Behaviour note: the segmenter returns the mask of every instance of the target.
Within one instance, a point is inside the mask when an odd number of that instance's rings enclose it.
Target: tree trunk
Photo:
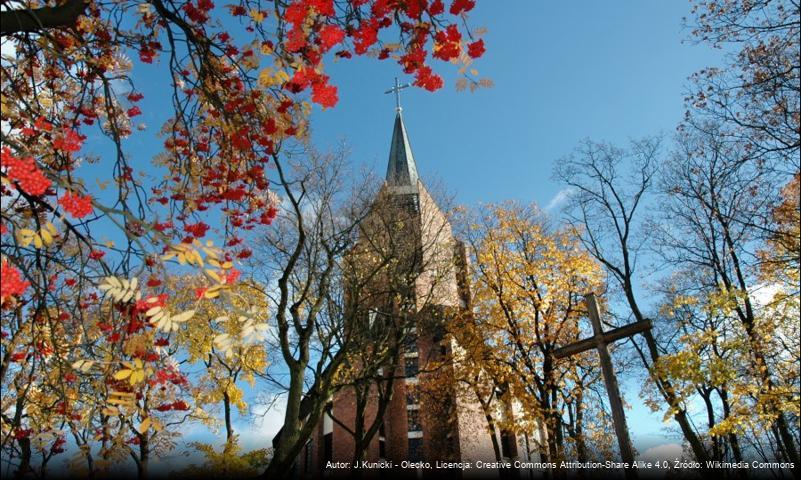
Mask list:
[[[735,432],[730,432],[727,436],[732,451],[732,455],[735,462],[741,462],[743,459],[739,443],[739,440]],[[717,390],[720,398],[723,409],[724,420],[730,417],[730,406],[728,400],[728,392],[724,389],[720,388]]]
[[[488,422],[489,432],[491,440],[496,461],[502,461],[502,454],[500,446],[498,442],[497,433],[497,429],[495,428],[494,421],[491,415],[485,411],[486,421]]]
[[[265,472],[266,478],[283,478],[287,476],[294,459],[291,452],[298,442],[301,427],[300,406],[303,395],[303,375],[306,365],[300,362],[290,366],[290,384],[287,396],[287,407],[282,430],[274,451],[274,455]]]
[[[138,480],[144,480],[148,477],[149,457],[150,452],[149,445],[149,440],[146,434],[137,436],[140,440],[139,445],[139,461],[137,464],[137,476]]]
[[[702,466],[702,471],[705,477],[709,475],[705,466],[709,458],[703,444],[697,434],[694,430],[685,410],[679,407],[674,388],[668,380],[660,378],[654,374],[654,379],[660,387],[660,391],[670,407],[676,410],[673,416],[690,446],[696,459]],[[643,334],[645,337],[652,363],[656,363],[659,359],[659,355],[656,342],[650,330],[646,330]]]
[[[698,391],[705,404],[707,412],[707,417],[708,429],[712,430],[716,424],[715,417],[714,407],[711,401],[711,395],[712,389],[699,388]],[[721,461],[723,460],[720,445],[720,441],[718,437],[710,435],[710,438],[712,442],[712,459]]]
[[[564,434],[562,426],[562,415],[558,408],[558,389],[553,385],[551,392],[551,412],[552,422],[555,440],[556,452],[557,456],[555,461],[561,461],[565,459],[564,442]]]
[[[365,438],[365,412],[369,397],[370,383],[366,385],[367,392],[364,391],[365,385],[355,385],[354,388],[356,399],[356,409],[354,421],[354,451],[352,459],[352,465],[357,465],[360,460],[363,460],[371,438],[369,440]],[[361,470],[359,469],[352,472],[353,476],[361,477]]]
[[[575,432],[574,439],[576,443],[577,455],[579,462],[587,462],[589,458],[586,440],[583,434],[583,420],[584,416],[583,399],[583,389],[580,389],[576,398],[576,411]]]
[[[542,463],[546,463],[552,461],[552,459],[550,455],[548,438],[549,434],[545,421],[539,424],[539,440],[538,444],[540,459]],[[545,469],[543,473],[546,480],[553,478],[553,469]]]
[[[69,27],[74,25],[78,18],[85,10],[88,4],[82,0],[69,0],[61,5],[54,7],[44,7],[33,9],[17,9],[5,10],[0,13],[0,35],[8,35],[23,32],[40,32],[47,29]]]
[[[473,388],[473,390],[485,416],[487,422],[492,445],[496,461],[502,461],[502,454],[500,446],[498,442],[497,431],[490,407],[491,403],[492,395],[485,402],[482,398],[477,388]]]
[[[547,448],[548,461],[558,464],[563,458],[560,456],[557,436],[560,429],[555,423],[555,418],[553,414],[553,410],[549,396],[546,392],[541,401],[541,407],[544,413]],[[549,470],[553,478],[564,478],[564,471],[558,468]]]
[[[230,397],[227,391],[223,392],[224,414],[226,429],[226,438],[227,442],[231,442],[233,435],[233,428],[231,418],[231,406]]]
[[[31,442],[29,437],[17,439],[17,442],[21,453],[20,456],[20,463],[15,475],[18,478],[23,478],[31,471],[31,456],[32,458]]]

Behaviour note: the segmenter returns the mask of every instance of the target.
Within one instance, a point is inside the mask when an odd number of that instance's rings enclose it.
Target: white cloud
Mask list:
[[[281,403],[275,403],[268,410],[266,406],[257,406],[253,407],[252,411],[254,419],[251,422],[236,426],[235,429],[240,435],[240,442],[244,451],[261,448],[271,447],[273,438],[282,426],[284,421],[285,413],[285,406]]]
[[[776,294],[785,293],[781,285],[777,284],[768,284],[762,283],[753,288],[750,293],[751,296],[759,308],[770,307],[774,303]]]
[[[570,187],[565,188],[557,192],[555,196],[551,198],[551,199],[545,207],[543,211],[550,212],[559,207],[565,203],[570,197],[574,190]]]

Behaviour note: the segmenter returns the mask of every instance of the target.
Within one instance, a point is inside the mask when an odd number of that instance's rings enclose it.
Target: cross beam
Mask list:
[[[607,332],[603,331],[596,301],[594,294],[588,294],[585,299],[594,334],[592,338],[585,339],[555,350],[553,354],[556,359],[568,357],[594,348],[598,350],[604,380],[609,399],[613,422],[620,449],[622,460],[630,466],[624,470],[627,480],[636,480],[637,474],[634,468],[634,454],[626,422],[625,414],[611,357],[608,348],[608,343],[649,330],[651,326],[651,320],[645,320],[627,325]]]
[[[620,339],[631,336],[635,334],[643,332],[651,328],[652,324],[650,318],[642,321],[623,326],[603,333],[603,340],[608,344]],[[557,349],[553,352],[554,358],[559,359],[577,354],[593,348],[597,348],[597,341],[595,337],[591,337]]]
[[[411,83],[407,83],[402,85],[399,82],[397,76],[395,79],[395,85],[390,89],[386,91],[385,90],[385,94],[395,93],[396,105],[396,111],[400,112],[402,110],[400,104],[400,90],[411,87],[412,85]]]

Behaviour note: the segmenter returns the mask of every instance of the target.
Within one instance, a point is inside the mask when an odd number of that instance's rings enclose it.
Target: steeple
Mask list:
[[[416,165],[403,121],[401,112],[397,110],[391,143],[386,179],[388,185],[394,187],[408,187],[402,189],[409,191],[403,193],[417,193],[417,187],[418,175]]]
[[[391,143],[386,179],[387,185],[391,187],[395,194],[418,194],[418,177],[416,165],[403,121],[402,116],[402,109],[400,105],[400,90],[411,87],[411,83],[401,84],[396,76],[393,87],[385,92],[385,94],[394,93],[396,102],[396,115]]]

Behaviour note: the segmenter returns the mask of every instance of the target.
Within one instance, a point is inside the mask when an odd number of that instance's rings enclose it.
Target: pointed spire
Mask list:
[[[417,187],[418,175],[416,165],[403,121],[401,112],[399,110],[396,115],[395,120],[391,144],[386,179],[388,185],[396,187],[411,187],[412,191],[417,192]]]

